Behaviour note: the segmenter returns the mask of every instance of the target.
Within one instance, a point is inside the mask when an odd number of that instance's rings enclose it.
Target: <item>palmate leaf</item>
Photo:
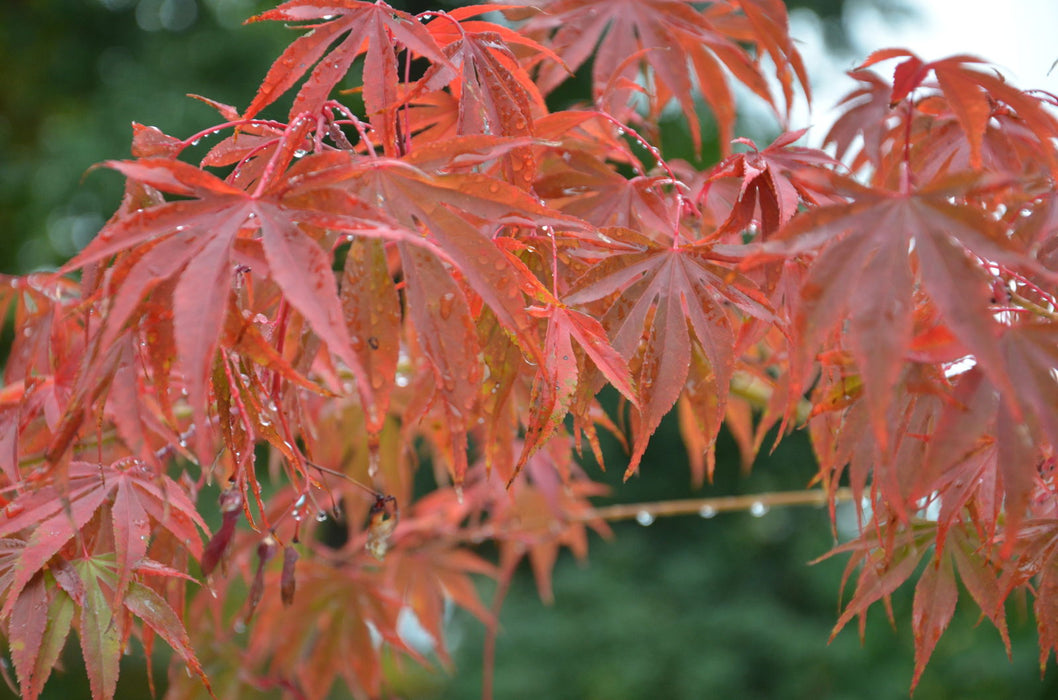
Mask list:
[[[184,199],[141,209],[111,221],[85,249],[61,270],[71,271],[131,249],[134,262],[122,264],[114,278],[116,301],[106,319],[104,345],[124,331],[126,321],[141,307],[144,298],[164,280],[175,279],[172,298],[176,351],[185,373],[196,430],[196,450],[201,464],[212,462],[207,406],[211,363],[223,331],[228,304],[214,301],[227,299],[232,288],[239,241],[259,236],[265,269],[254,270],[278,283],[287,301],[301,313],[321,339],[354,373],[364,405],[371,408],[371,389],[357,356],[352,350],[328,256],[313,237],[295,223],[296,217],[311,220],[315,212],[299,213],[296,205],[281,198],[289,186],[281,171],[306,132],[307,121],[296,122],[281,138],[271,180],[262,183],[252,195],[201,169],[166,157],[106,163],[130,178]]]
[[[400,593],[417,620],[433,639],[435,651],[445,665],[451,664],[445,640],[445,603],[450,600],[486,625],[496,624],[495,616],[482,603],[471,573],[496,578],[496,567],[465,549],[425,545],[420,548],[401,547],[386,556],[393,561],[389,565],[395,590]]]
[[[203,553],[199,530],[208,530],[182,487],[167,477],[158,475],[144,463],[131,459],[123,459],[106,466],[85,462],[72,462],[64,501],[56,487],[48,486],[21,495],[13,502],[18,504],[17,515],[0,522],[0,538],[34,528],[11,566],[12,577],[6,593],[3,615],[9,615],[23,589],[50,560],[65,547],[96,513],[109,502],[109,517],[116,559],[116,599],[119,604],[131,581],[131,570],[146,554],[152,523],[170,532],[197,558]]]
[[[119,606],[112,598],[112,590],[116,582],[114,572],[106,555],[98,557],[78,560],[73,563],[71,575],[75,577],[81,589],[76,602],[80,608],[79,637],[93,698],[107,700],[113,697],[119,673],[123,645],[128,642],[130,616],[140,619],[147,630],[163,638],[180,657],[189,673],[194,673],[202,683],[210,697],[214,697],[209,681],[190,644],[190,639],[180,618],[165,599],[149,587],[133,581]]]
[[[630,247],[632,251],[609,256],[580,277],[565,299],[569,304],[582,304],[619,294],[604,322],[615,349],[628,361],[638,358],[635,378],[640,402],[633,421],[634,446],[626,478],[636,471],[648,440],[678,398],[688,378],[693,341],[701,347],[720,394],[720,406],[725,402],[735,358],[735,322],[726,307],[733,306],[748,315],[763,319],[772,319],[767,301],[749,280],[718,262],[710,245],[663,245],[630,230],[608,229],[608,236]],[[714,438],[719,425],[711,426]]]
[[[814,179],[801,177],[802,171],[839,166],[839,162],[818,149],[792,146],[807,130],[785,133],[762,150],[748,139],[736,140],[753,149],[748,152],[729,155],[713,168],[699,196],[699,200],[708,196],[708,188],[714,181],[724,178],[733,178],[741,180],[736,203],[726,220],[717,227],[716,236],[740,232],[748,228],[752,222],[759,221],[761,237],[765,240],[780,227],[789,222],[797,211],[799,204],[818,205],[829,201],[828,193]]]
[[[570,151],[568,156],[549,164],[535,185],[535,190],[555,207],[567,214],[579,217],[598,227],[624,227],[658,240],[671,240],[676,216],[676,198],[668,196],[660,190],[666,179],[643,175],[627,178],[618,173],[615,167],[593,153],[581,151]]]
[[[1001,525],[1005,553],[1014,547],[1021,523],[1032,514],[1033,495],[1039,491],[1039,465],[1045,462],[1058,438],[1053,368],[1058,366],[1058,334],[1050,324],[1022,323],[1006,329],[999,341],[1004,371],[1015,391],[1004,393],[984,368],[975,367],[958,376],[952,396],[954,401],[944,405],[930,439],[930,446],[920,470],[921,492],[943,489],[944,496],[939,515],[939,540],[943,541],[946,530],[961,515],[964,508],[970,508],[983,531],[995,534]],[[1005,515],[999,524],[1000,507]]]
[[[595,96],[606,98],[615,114],[625,114],[625,101],[637,76],[639,62],[630,62],[628,57],[639,56],[651,69],[655,89],[648,93],[652,114],[657,115],[670,99],[677,99],[689,125],[695,148],[700,148],[701,137],[693,89],[695,82],[715,114],[720,131],[720,142],[726,146],[732,139],[735,114],[734,99],[728,80],[728,73],[771,105],[773,100],[759,64],[740,46],[744,43],[771,56],[788,106],[792,100],[794,75],[807,92],[807,73],[789,36],[785,6],[772,0],[712,3],[700,11],[684,0],[551,0],[530,3],[544,12],[530,20],[523,30],[531,36],[540,36],[569,67],[545,65],[536,81],[546,94],[564,80],[568,71],[576,71],[592,54]],[[618,85],[617,97],[602,94],[611,85]]]
[[[531,392],[529,411],[522,451],[514,470],[508,481],[509,486],[529,459],[561,426],[573,403],[582,380],[578,353],[586,355],[606,380],[634,405],[638,405],[638,399],[626,361],[610,344],[603,326],[592,317],[560,304],[556,303],[547,308],[536,311],[548,319],[544,350],[546,362],[535,377]]]
[[[792,377],[796,386],[807,379],[808,368],[824,336],[846,318],[849,348],[860,369],[872,425],[880,445],[888,445],[889,429],[886,415],[893,389],[912,340],[915,307],[912,297],[912,286],[918,281],[940,313],[944,323],[1004,389],[1010,386],[998,345],[998,327],[988,310],[991,303],[990,278],[978,258],[1017,266],[1023,262],[1017,246],[1007,238],[996,221],[974,206],[959,202],[991,183],[976,176],[957,176],[937,181],[908,194],[865,188],[833,175],[839,190],[847,193],[851,201],[817,208],[797,216],[763,248],[789,255],[818,250],[802,285],[796,306],[795,327],[798,339]]]
[[[482,173],[430,174],[403,160],[328,156],[324,158],[305,157],[298,166],[316,168],[287,193],[290,201],[300,202],[303,210],[319,205],[314,222],[340,224],[332,213],[343,198],[359,202],[375,202],[388,208],[396,227],[406,232],[398,247],[406,288],[407,314],[416,333],[416,343],[433,369],[434,389],[442,399],[451,445],[446,447],[455,480],[460,481],[466,470],[465,442],[466,424],[478,401],[482,368],[478,357],[474,307],[466,292],[477,294],[528,359],[542,367],[545,363],[534,320],[527,311],[524,289],[538,286],[538,280],[479,227],[482,220],[488,220],[496,231],[504,227],[543,226],[584,229],[590,227],[583,221],[548,208],[519,188]],[[482,146],[494,141],[482,137]]]
[[[519,137],[531,136],[534,132],[534,119],[547,111],[543,98],[526,70],[534,59],[519,59],[513,49],[527,49],[539,56],[548,56],[560,61],[549,49],[506,27],[468,18],[493,10],[489,5],[456,8],[448,16],[460,22],[436,20],[427,27],[450,61],[433,64],[410,94],[411,101],[420,93],[436,91],[447,85],[458,103],[453,125],[458,135],[485,134]],[[502,157],[507,181],[526,189],[532,185],[536,172],[536,165],[531,148],[520,146]]]
[[[339,567],[312,556],[299,563],[296,594],[289,605],[282,605],[275,595],[264,595],[255,617],[248,646],[250,658],[267,660],[267,677],[281,679],[289,686],[297,687],[307,700],[321,700],[327,696],[335,682],[342,679],[355,696],[378,697],[383,679],[381,656],[385,647],[425,662],[398,634],[398,618],[404,602],[383,579],[383,572],[362,568],[356,561]],[[266,576],[265,591],[278,589],[275,575]],[[319,621],[307,626],[305,620]]]
[[[927,79],[932,74],[940,91],[959,123],[970,146],[970,160],[973,167],[980,168],[982,164],[982,143],[997,102],[1016,112],[1020,120],[1036,137],[1040,143],[1050,143],[1058,134],[1058,121],[1039,98],[1018,90],[993,73],[978,69],[985,61],[972,56],[958,55],[927,63],[909,50],[895,48],[878,51],[871,54],[858,70],[864,69],[883,61],[895,58],[904,58],[896,67],[889,101],[892,106],[906,99],[919,88],[929,86]],[[1046,147],[1041,153],[1050,164],[1052,172],[1058,172],[1058,155]]]
[[[397,146],[390,112],[398,103],[398,75],[394,44],[398,42],[416,54],[441,64],[447,64],[446,57],[425,27],[413,16],[393,8],[383,2],[374,3],[355,0],[292,0],[252,18],[250,22],[266,20],[291,21],[323,20],[310,26],[311,31],[294,41],[273,64],[243,117],[253,117],[292,87],[316,63],[310,76],[299,92],[290,111],[291,119],[303,113],[317,114],[335,87],[346,75],[353,61],[365,51],[363,94],[367,114],[380,133],[380,138],[387,154],[394,155]],[[344,39],[328,54],[328,49],[344,35]]]

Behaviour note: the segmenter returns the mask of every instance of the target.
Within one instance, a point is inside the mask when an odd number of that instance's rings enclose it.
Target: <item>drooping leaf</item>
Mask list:
[[[771,318],[768,303],[749,280],[714,260],[710,246],[689,245],[676,247],[657,243],[631,231],[611,231],[635,251],[608,257],[581,277],[565,300],[572,304],[589,302],[621,292],[605,323],[615,349],[627,360],[637,359],[638,369],[636,379],[640,402],[633,424],[634,448],[626,477],[635,472],[652,433],[677,400],[689,374],[692,341],[700,344],[722,397],[726,395],[734,363],[735,323],[726,308],[730,305],[759,318]]]
[[[998,345],[998,327],[988,311],[991,297],[988,273],[978,259],[1018,263],[1018,248],[1008,240],[995,222],[975,207],[952,200],[979,187],[975,177],[938,181],[909,194],[869,189],[849,183],[849,202],[821,207],[797,216],[765,246],[790,254],[819,249],[801,288],[794,321],[799,339],[793,371],[794,384],[805,380],[807,368],[824,337],[841,320],[848,319],[848,342],[859,367],[876,437],[881,446],[889,441],[886,413],[894,385],[912,340],[914,309],[911,284],[918,279],[950,330],[1004,386],[1009,386]]]
[[[788,223],[797,211],[799,204],[818,205],[828,200],[825,191],[810,179],[802,177],[802,171],[839,166],[839,162],[820,150],[791,145],[803,136],[806,130],[800,130],[782,135],[760,151],[752,141],[740,140],[752,148],[750,152],[731,154],[712,169],[708,182],[724,178],[741,179],[737,201],[727,219],[718,227],[716,235],[741,232],[749,227],[751,223],[758,220],[762,239],[766,239],[780,227]],[[698,198],[706,196],[708,184]]]
[[[650,68],[656,89],[647,95],[656,116],[671,98],[678,101],[690,128],[691,136],[696,149],[700,148],[701,138],[697,113],[692,94],[695,83],[714,112],[720,129],[720,142],[725,145],[731,141],[735,115],[733,95],[728,82],[728,73],[771,105],[773,100],[761,68],[739,44],[744,43],[771,55],[788,107],[792,97],[793,75],[804,87],[809,83],[799,55],[789,37],[785,7],[780,2],[740,2],[741,16],[728,4],[715,3],[698,12],[689,2],[607,2],[596,0],[554,0],[534,4],[545,11],[529,21],[524,30],[531,36],[540,36],[569,67],[547,65],[542,70],[538,83],[545,94],[555,88],[569,72],[577,70],[593,52],[594,95],[605,99],[615,114],[625,114],[625,104],[642,62]],[[604,94],[608,86],[619,86],[612,94]],[[627,62],[629,56],[640,56],[639,61]]]
[[[958,596],[958,590],[952,565],[951,558],[941,554],[927,565],[915,588],[912,616],[912,624],[915,640],[915,669],[911,684],[913,691],[939,639],[949,624],[954,613]]]
[[[190,638],[182,622],[176,613],[163,598],[150,588],[141,584],[133,582],[123,601],[126,608],[165,641],[179,656],[187,666],[188,670],[199,677],[210,696],[214,697],[207,677],[192,648]]]
[[[287,91],[315,64],[310,76],[298,93],[290,112],[291,119],[303,113],[317,114],[335,87],[347,74],[354,59],[366,51],[364,75],[364,99],[369,118],[380,128],[387,154],[392,154],[394,131],[385,115],[396,105],[398,76],[393,44],[399,42],[417,54],[443,64],[447,61],[431,35],[413,16],[393,8],[383,2],[373,3],[356,0],[291,0],[252,18],[250,22],[267,20],[292,21],[323,20],[310,26],[310,31],[293,42],[273,64],[256,95],[244,114],[245,118],[253,117]],[[328,53],[329,48],[343,36],[342,41]]]
[[[108,700],[114,696],[119,672],[123,626],[119,618],[120,613],[111,606],[104,593],[95,563],[87,562],[79,568],[85,585],[85,594],[80,614],[79,638],[93,698],[100,700]]]
[[[924,86],[927,78],[932,73],[942,94],[959,123],[970,146],[970,165],[976,168],[981,167],[983,139],[996,103],[1001,103],[1015,112],[1041,143],[1049,143],[1058,133],[1058,121],[1038,97],[1016,89],[994,73],[977,69],[986,62],[973,56],[957,55],[926,63],[912,52],[902,49],[889,49],[875,52],[858,68],[863,69],[892,58],[904,58],[895,68],[890,102],[893,106],[906,99],[916,90]],[[1058,165],[1058,158],[1046,148],[1043,154],[1051,166],[1052,172]]]

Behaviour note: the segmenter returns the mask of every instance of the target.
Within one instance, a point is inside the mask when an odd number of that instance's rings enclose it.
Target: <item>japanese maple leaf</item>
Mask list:
[[[380,134],[380,140],[388,154],[396,147],[395,130],[390,110],[399,104],[397,59],[394,47],[398,42],[418,55],[445,65],[447,60],[426,28],[412,15],[392,8],[384,2],[363,2],[359,0],[292,0],[252,18],[248,22],[267,20],[291,21],[324,20],[309,26],[311,31],[294,41],[273,64],[243,117],[253,117],[288,90],[316,63],[310,76],[300,90],[290,111],[291,119],[302,113],[318,114],[337,84],[344,78],[355,59],[365,52],[363,94],[366,113]],[[344,39],[328,53],[328,49],[344,35]]]
[[[39,657],[53,653],[52,645],[61,644],[68,632],[75,605],[79,610],[79,639],[93,698],[112,698],[116,689],[123,649],[131,632],[130,625],[133,616],[144,624],[141,634],[145,641],[156,635],[165,640],[184,662],[188,671],[197,675],[210,697],[214,697],[207,677],[192,648],[190,638],[179,615],[162,596],[146,585],[133,581],[119,601],[109,594],[115,585],[115,574],[109,557],[104,555],[79,559],[58,569],[55,577],[61,590],[52,590],[52,604],[59,614],[52,638],[39,639]]]
[[[1022,261],[1016,245],[1006,237],[997,222],[979,209],[957,201],[990,183],[971,176],[946,178],[910,193],[866,188],[834,175],[838,188],[851,196],[851,201],[817,208],[798,215],[764,247],[790,255],[817,249],[800,292],[794,320],[798,341],[792,371],[795,386],[807,379],[807,368],[825,334],[847,318],[845,329],[850,349],[859,366],[876,436],[881,445],[888,444],[887,409],[912,337],[915,308],[911,295],[917,279],[949,328],[986,369],[1004,378],[1004,365],[997,343],[997,325],[988,309],[991,302],[989,276],[977,258],[1017,265]]]
[[[747,278],[718,263],[712,246],[660,244],[634,231],[609,229],[608,234],[633,250],[607,257],[584,274],[565,297],[568,304],[586,303],[618,294],[605,321],[615,349],[628,361],[639,355],[637,383],[640,404],[633,421],[634,447],[626,478],[635,472],[650,436],[675,403],[688,379],[693,342],[700,344],[724,403],[734,363],[735,343],[735,323],[726,307],[731,305],[749,315],[764,319],[772,318],[766,299]]]
[[[957,55],[930,62],[924,61],[911,51],[894,48],[873,52],[858,69],[864,69],[883,61],[895,58],[904,59],[895,67],[890,102],[893,106],[907,99],[916,89],[933,86],[926,80],[932,74],[941,93],[962,128],[970,147],[972,167],[980,168],[982,163],[982,143],[996,103],[1002,103],[1015,112],[1019,118],[1033,133],[1041,144],[1050,144],[1058,134],[1058,121],[1039,98],[1015,88],[993,73],[977,69],[984,61],[973,56]],[[1044,152],[1053,173],[1058,172],[1058,156],[1048,147]]]
[[[878,172],[883,159],[883,147],[891,131],[891,125],[887,124],[887,118],[891,115],[892,107],[890,103],[891,85],[875,72],[867,70],[857,70],[846,73],[861,85],[845,96],[838,104],[844,108],[823,140],[824,147],[833,143],[838,158],[848,163],[851,172],[860,172],[868,163]]]
[[[701,138],[693,88],[695,82],[717,118],[722,145],[731,141],[735,115],[734,98],[728,82],[728,72],[771,105],[772,97],[759,66],[738,44],[744,42],[770,55],[778,67],[777,74],[788,104],[792,98],[791,65],[801,85],[808,85],[804,66],[787,33],[787,17],[783,4],[769,0],[748,0],[736,3],[713,3],[701,10],[684,0],[553,0],[531,3],[544,11],[526,24],[526,33],[551,35],[547,42],[574,72],[592,55],[595,95],[602,96],[609,86],[620,86],[618,103],[623,100],[637,77],[640,60],[651,68],[656,87],[649,95],[655,115],[672,99],[677,99],[689,125],[695,148],[700,148]],[[538,80],[542,91],[548,93],[567,77],[566,67],[544,65]],[[617,103],[615,113],[622,113],[625,105]]]
[[[171,158],[146,158],[133,161],[110,161],[105,164],[140,182],[183,199],[147,207],[112,220],[82,252],[61,269],[63,273],[129,250],[136,262],[122,271],[115,300],[108,313],[104,338],[115,338],[148,294],[163,280],[176,279],[172,297],[177,356],[184,368],[195,426],[197,455],[203,464],[211,462],[207,410],[210,368],[229,305],[216,301],[227,299],[232,288],[239,240],[258,237],[264,256],[254,264],[263,263],[268,270],[257,269],[278,284],[288,302],[307,319],[313,330],[354,373],[365,406],[371,407],[371,388],[357,356],[352,350],[329,257],[310,233],[294,222],[318,219],[316,210],[300,211],[295,203],[282,200],[289,187],[284,170],[311,124],[306,120],[295,120],[281,140],[266,179],[261,180],[253,192],[246,192],[201,169]],[[338,226],[340,217],[331,216],[326,223]]]
[[[549,209],[520,188],[481,173],[430,174],[401,159],[356,159],[350,155],[343,162],[335,155],[332,166],[321,169],[300,181],[290,192],[290,200],[308,207],[325,203],[333,205],[342,196],[356,201],[385,203],[398,226],[412,233],[398,246],[406,282],[407,313],[418,334],[420,346],[432,366],[436,389],[443,398],[453,444],[454,476],[458,482],[466,471],[466,454],[457,447],[465,442],[466,422],[477,400],[480,364],[477,358],[475,331],[463,282],[486,304],[506,330],[513,335],[521,351],[540,365],[543,361],[533,319],[528,315],[522,290],[525,267],[516,265],[480,226],[482,220],[490,221],[492,231],[504,226],[587,226],[582,222]],[[321,208],[318,221],[324,222],[330,215]]]
[[[635,230],[659,240],[671,241],[677,214],[677,198],[662,193],[661,186],[669,182],[664,178],[642,175],[629,178],[624,177],[609,164],[592,154],[573,152],[570,157],[548,168],[535,185],[535,190],[555,207],[568,214],[582,218],[599,227],[620,227]]]
[[[515,335],[523,351],[539,357],[538,342],[532,332],[533,324],[526,310],[521,290],[523,269],[509,261],[508,257],[477,224],[486,220],[494,231],[506,226],[590,228],[585,222],[550,209],[521,189],[499,179],[479,173],[430,174],[404,160],[378,158],[354,160],[350,155],[343,164],[336,158],[333,167],[322,168],[312,176],[304,178],[289,195],[309,208],[317,200],[330,204],[327,191],[351,194],[357,201],[385,203],[396,223],[413,232],[422,231],[427,236],[409,237],[403,242],[421,247],[456,267],[467,283],[493,311],[505,327]],[[320,222],[326,221],[326,212],[321,212]]]
[[[1048,390],[1056,384],[1051,372],[1058,355],[1055,333],[1048,326],[1028,324],[1016,326],[1006,331],[1000,341],[1008,375],[1018,393],[1003,395],[980,367],[974,367],[958,376],[951,401],[944,404],[935,421],[936,427],[929,437],[929,447],[915,473],[919,484],[918,493],[941,492],[943,496],[938,516],[938,542],[942,544],[949,528],[962,517],[967,507],[975,514],[979,528],[994,537],[1001,528],[1006,554],[1014,546],[1020,526],[1033,511],[1033,497],[1041,487],[1038,468],[1049,456],[1046,446],[1058,438],[1055,401]]]
[[[9,615],[21,591],[40,570],[75,537],[100,508],[107,508],[112,529],[116,566],[115,596],[119,603],[127,591],[134,566],[145,557],[153,523],[169,531],[197,557],[201,556],[202,546],[197,528],[208,530],[184,490],[169,478],[157,475],[152,468],[135,459],[123,459],[106,466],[85,462],[73,462],[69,469],[69,478],[64,501],[55,485],[22,494],[11,503],[18,504],[10,509],[15,515],[0,522],[0,539],[33,528],[12,569],[13,575],[6,593],[3,616]]]
[[[488,6],[477,5],[453,10],[446,19],[430,22],[428,29],[449,59],[447,63],[435,63],[426,73],[412,92],[412,99],[421,91],[435,91],[447,85],[457,102],[454,126],[458,134],[487,134],[525,137],[533,134],[535,117],[547,113],[546,105],[527,69],[541,57],[548,56],[560,61],[550,50],[510,28],[470,18],[493,9]],[[532,149],[523,145],[503,157],[506,180],[528,190],[536,177],[536,164]],[[529,56],[520,58],[514,51]],[[413,113],[409,120],[418,120]]]
[[[432,65],[420,82],[420,89],[432,91],[448,85],[459,102],[457,127],[460,134],[489,134],[514,136],[531,134],[534,116],[547,111],[542,97],[522,62],[515,54],[510,45],[528,48],[538,55],[557,57],[547,48],[509,28],[483,21],[474,21],[467,18],[490,11],[489,6],[473,6],[454,10],[447,16],[459,22],[435,20],[426,27],[445,53],[449,61]]]
[[[252,658],[267,659],[268,676],[284,679],[301,690],[306,698],[321,700],[327,696],[336,680],[343,679],[354,694],[378,697],[383,679],[380,655],[386,647],[419,660],[423,659],[399,636],[397,619],[405,603],[382,578],[386,572],[367,568],[358,562],[338,566],[317,556],[298,562],[296,593],[288,605],[279,605],[278,596],[264,596],[256,615],[247,651]],[[266,575],[265,590],[278,588],[277,575]],[[305,625],[304,620],[324,620],[321,624]]]
[[[574,343],[612,385],[635,406],[639,402],[625,359],[610,344],[603,326],[594,318],[556,302],[546,309],[536,309],[536,313],[548,318],[544,349],[546,364],[540,369],[533,383],[530,400],[530,409],[522,452],[508,483],[512,483],[531,455],[560,428],[573,403],[582,378],[580,368],[582,361],[574,351]]]
[[[765,240],[780,227],[789,222],[797,211],[799,204],[817,205],[830,199],[816,181],[800,176],[802,172],[827,166],[836,167],[841,164],[819,149],[792,146],[808,129],[785,133],[763,149],[758,149],[755,143],[747,139],[735,140],[753,149],[749,152],[732,154],[714,167],[699,197],[705,197],[710,183],[723,178],[733,178],[741,180],[737,199],[727,219],[717,227],[716,236],[745,231],[753,221],[759,221],[761,237]]]

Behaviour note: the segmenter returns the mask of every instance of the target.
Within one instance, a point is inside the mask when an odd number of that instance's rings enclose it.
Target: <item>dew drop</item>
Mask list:
[[[636,522],[645,527],[651,525],[655,520],[655,516],[647,510],[641,510],[636,515]]]
[[[381,463],[380,448],[377,436],[373,440],[369,436],[369,454],[368,475],[373,478],[379,473]]]
[[[761,517],[769,511],[769,507],[762,502],[758,501],[754,501],[750,507],[750,514],[756,517]]]
[[[710,505],[706,505],[699,508],[698,514],[703,518],[714,518],[718,512],[716,508]]]
[[[233,631],[237,634],[243,634],[246,630],[246,622],[241,618],[237,618],[233,624]]]
[[[455,485],[454,490],[457,500],[457,501],[461,506],[463,503],[463,489],[461,485]]]
[[[315,518],[317,522],[323,522],[327,520],[328,516],[326,512],[321,510],[316,513]]]
[[[440,297],[439,304],[439,309],[441,317],[446,320],[450,318],[455,300],[455,294],[452,292],[446,292]]]

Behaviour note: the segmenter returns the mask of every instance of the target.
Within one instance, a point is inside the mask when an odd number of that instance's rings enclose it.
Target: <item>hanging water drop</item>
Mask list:
[[[718,511],[714,506],[708,505],[704,505],[699,509],[698,513],[700,517],[708,519],[713,518],[717,515]]]
[[[317,522],[323,522],[327,520],[328,516],[326,511],[321,510],[316,513],[315,518]]]
[[[441,317],[446,320],[450,317],[453,309],[453,305],[456,297],[454,293],[450,292],[446,292],[439,298],[439,309]]]
[[[756,517],[761,517],[769,511],[769,507],[761,501],[756,501],[751,504],[750,509],[750,514]]]
[[[636,522],[645,527],[651,525],[655,520],[655,516],[647,510],[641,510],[636,515]]]

